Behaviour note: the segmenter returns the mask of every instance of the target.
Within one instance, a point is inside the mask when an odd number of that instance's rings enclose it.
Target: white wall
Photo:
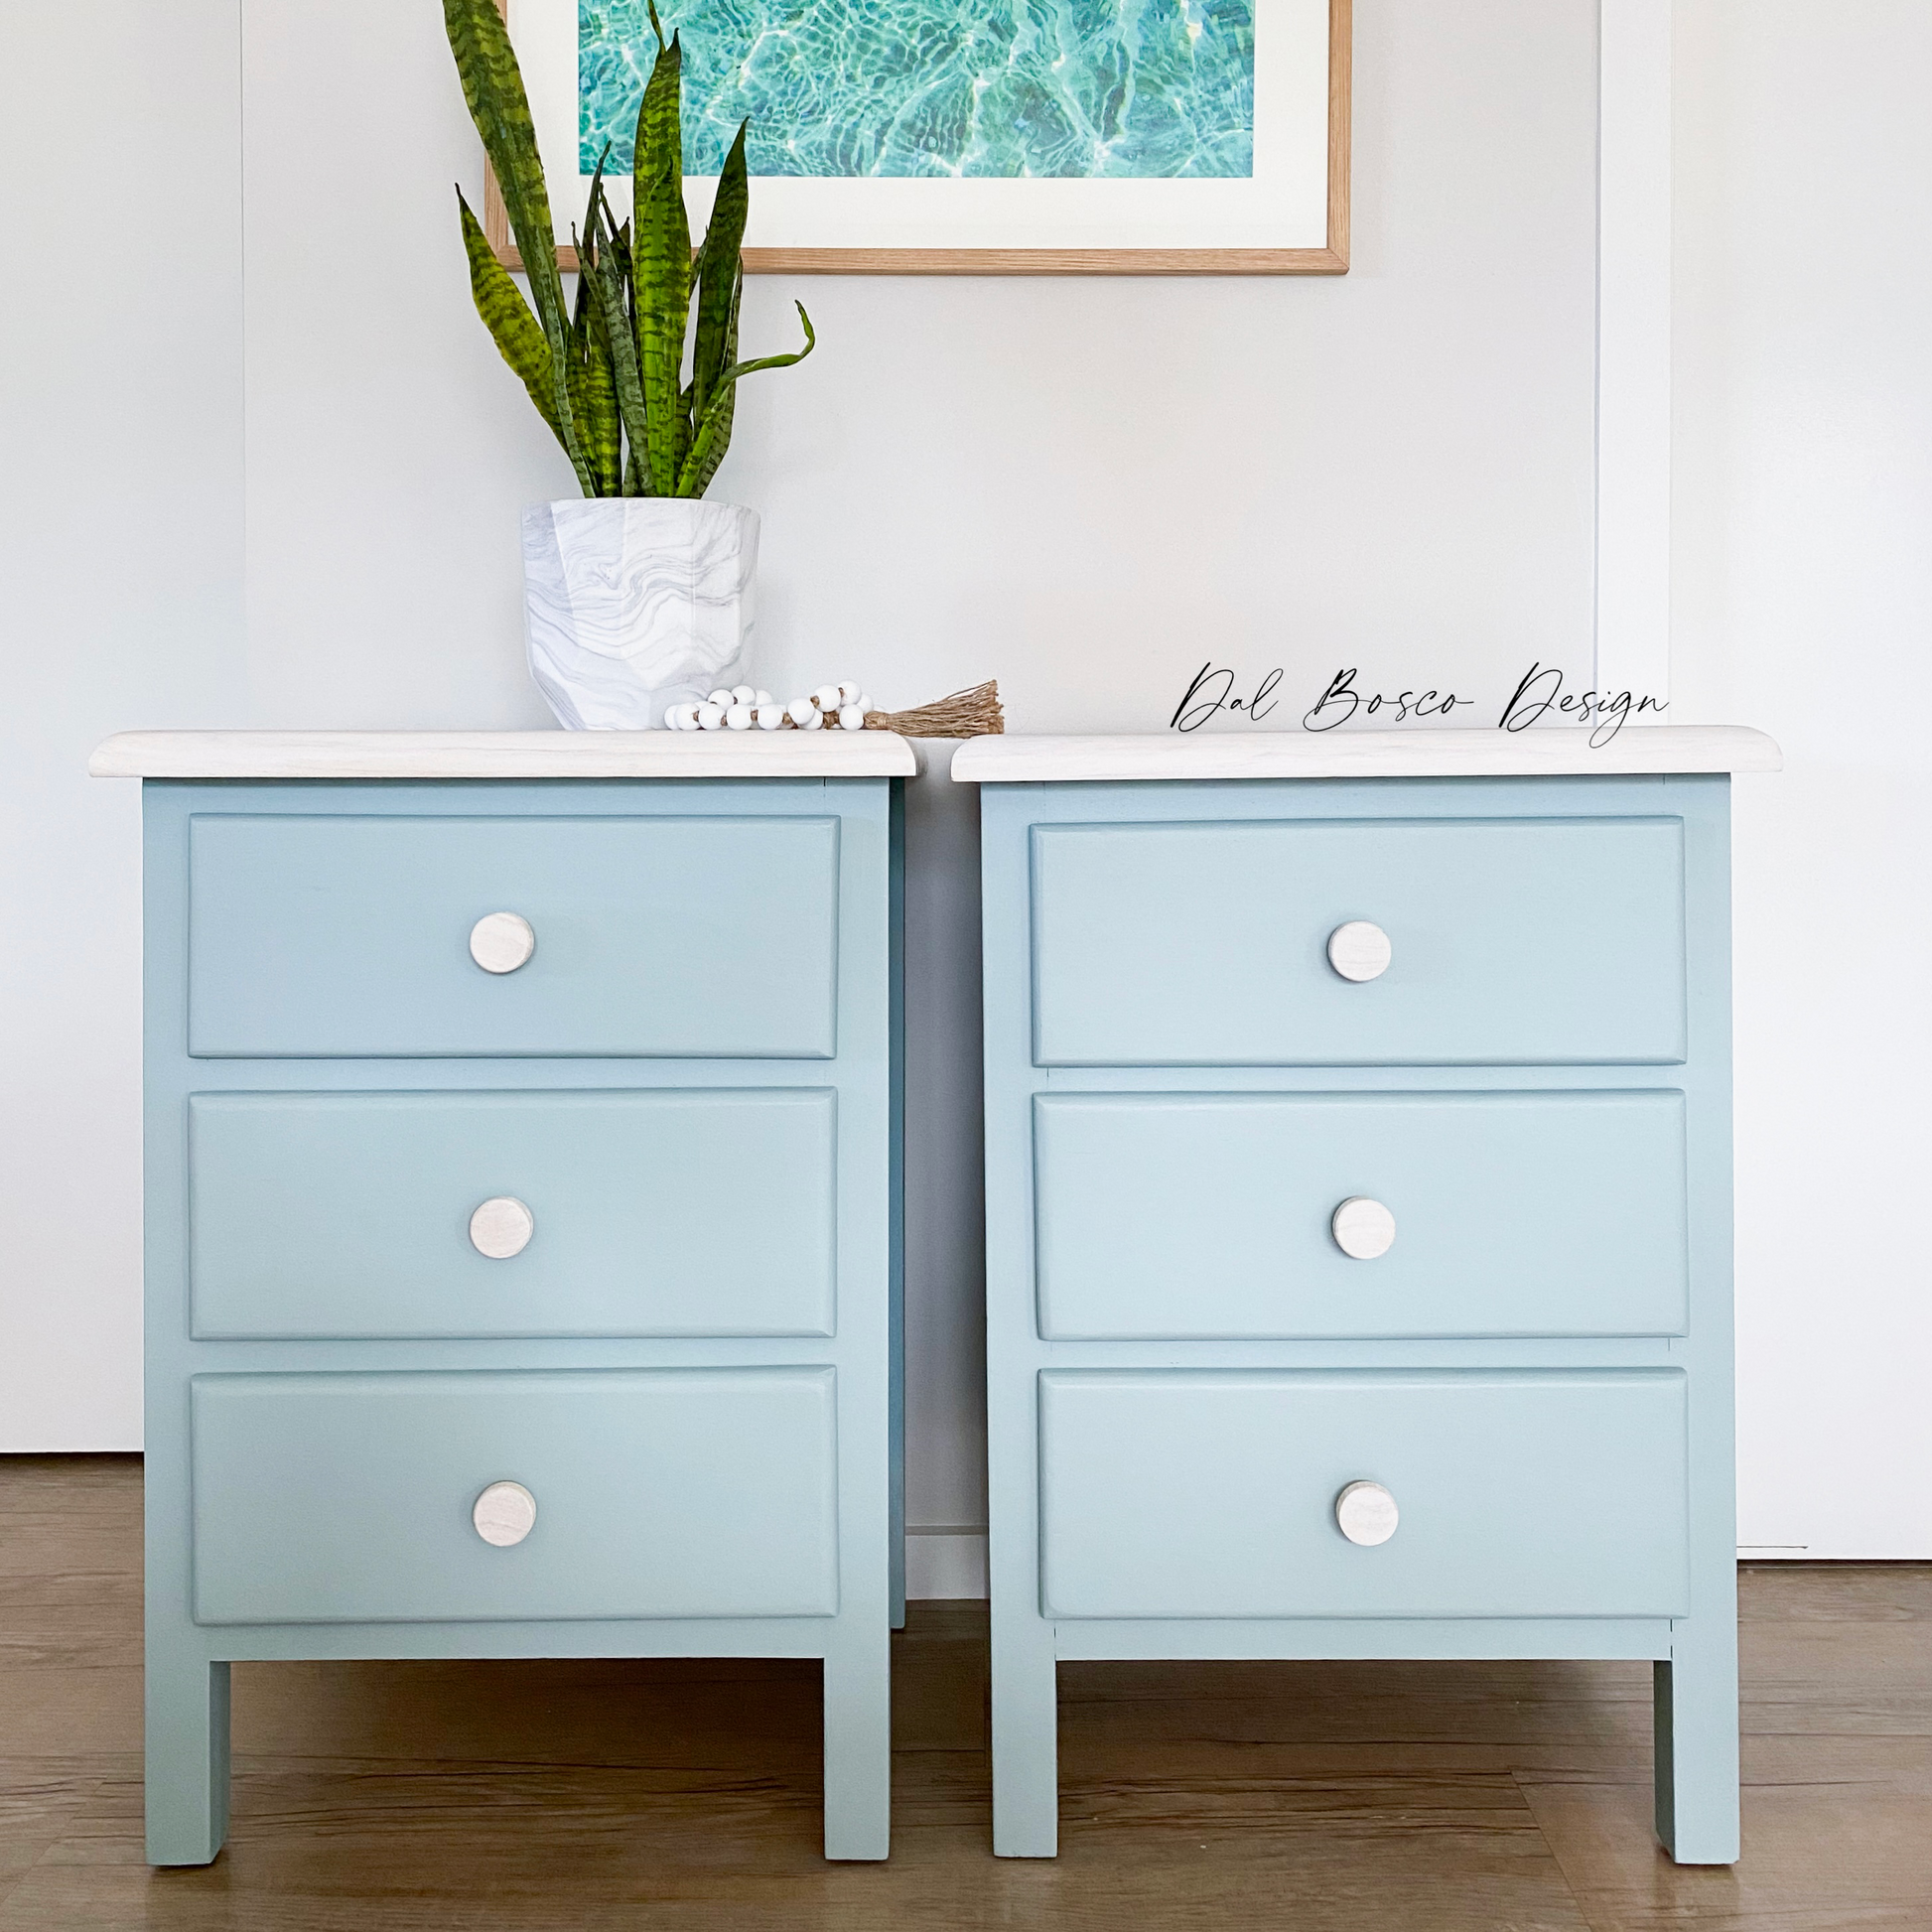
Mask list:
[[[1735,832],[1740,1540],[1817,1557],[1932,1557],[1932,1275],[1916,1225],[1932,1151],[1922,1100],[1932,1080],[1927,959],[1932,959],[1932,10],[1917,0],[1696,0],[1679,11],[1675,715],[1687,721],[1744,720],[1774,732],[1788,754],[1781,776],[1739,780]]]
[[[127,0],[0,1],[0,204],[8,245],[0,312],[0,1449],[138,1448],[140,1346],[139,900],[137,788],[90,783],[83,768],[93,743],[133,719],[168,725],[239,721],[249,705],[241,661],[241,317],[238,120],[233,0],[179,0],[164,9]]]
[[[755,278],[746,303],[749,348],[794,344],[793,297],[811,309],[822,346],[805,366],[748,382],[734,448],[712,490],[762,509],[760,681],[802,687],[849,668],[881,702],[906,705],[997,674],[1019,729],[1120,729],[1162,723],[1208,651],[1260,671],[1286,662],[1311,700],[1335,663],[1358,661],[1394,682],[1457,675],[1491,688],[1532,655],[1584,664],[1588,650],[1593,301],[1593,0],[1487,0],[1477,9],[1381,0],[1357,29],[1356,266],[1346,281]],[[480,159],[433,7],[243,0],[247,257],[249,645],[263,715],[306,724],[542,721],[521,664],[515,512],[532,495],[572,493],[570,472],[470,310],[449,184],[460,176],[477,200]]]
[[[47,312],[10,281],[3,310],[7,904],[18,939],[0,952],[0,1075],[25,1103],[0,1122],[0,1212],[14,1231],[0,1286],[0,1447],[126,1445],[137,1430],[134,798],[77,775],[89,740],[120,725],[535,725],[546,721],[521,668],[514,517],[569,474],[469,310],[448,184],[480,173],[435,9],[385,0],[0,1],[0,189],[27,197],[41,262],[66,239],[66,75],[84,66],[96,113],[184,211],[126,240],[151,270],[130,308],[121,256],[66,270],[101,300]],[[1593,248],[1593,0],[1383,0],[1358,8],[1354,271],[1342,281],[805,280],[754,283],[747,339],[787,340],[794,293],[811,307],[823,347],[804,368],[750,384],[718,490],[765,512],[763,679],[776,687],[849,671],[890,704],[998,674],[1015,729],[1156,729],[1210,655],[1255,677],[1275,664],[1287,722],[1339,664],[1369,684],[1451,683],[1497,707],[1527,660],[1588,665]],[[1828,1492],[1861,1469],[1897,1471],[1914,1424],[1858,1394],[1919,1317],[1896,1305],[1904,1237],[1862,1216],[1849,1238],[1835,1206],[1857,1174],[1903,1169],[1911,946],[1874,958],[1856,1010],[1821,1018],[1838,970],[1818,907],[1857,908],[1915,822],[1902,722],[1893,754],[1860,764],[1841,723],[1813,725],[1820,641],[1873,684],[1914,678],[1926,589],[1896,516],[1900,478],[1924,445],[1923,312],[1872,317],[1903,281],[1886,247],[1838,276],[1847,221],[1911,234],[1900,167],[1863,212],[1866,158],[1923,118],[1886,28],[1911,24],[1907,1],[1683,0],[1679,717],[1734,717],[1788,731],[1798,751],[1742,801],[1739,1274],[1745,1294],[1745,1515],[1763,1541],[1817,1542],[1854,1519]],[[980,1522],[975,857],[970,795],[931,778],[913,801],[908,1100],[911,1515],[928,1529]],[[1817,397],[1921,410],[1917,443],[1811,414]],[[971,1581],[971,1544],[920,1539],[929,1587]],[[104,566],[76,504],[96,493],[130,506]],[[76,412],[124,449],[111,464],[69,442]],[[1833,1356],[1824,1325],[1858,1305],[1863,1326]],[[1834,1425],[1798,1402],[1833,1390],[1856,1410]],[[1773,888],[1780,854],[1811,897]]]

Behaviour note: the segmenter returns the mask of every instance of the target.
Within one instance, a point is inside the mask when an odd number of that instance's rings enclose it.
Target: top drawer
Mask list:
[[[535,818],[197,815],[191,822],[189,1052],[196,1056],[318,1057],[502,1055],[831,1057],[836,1049],[839,824],[836,817]],[[534,952],[511,971],[485,971],[470,952],[476,922],[494,912],[516,913],[534,932]]]
[[[1676,1063],[1686,1055],[1682,822],[1663,818],[1244,822],[1036,826],[1033,829],[1034,1061],[1041,1065]],[[1345,979],[1328,960],[1329,935],[1352,921],[1370,922],[1388,935],[1389,963],[1376,978]]]

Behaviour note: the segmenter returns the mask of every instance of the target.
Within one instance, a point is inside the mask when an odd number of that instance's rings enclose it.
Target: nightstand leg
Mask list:
[[[1057,1688],[1052,1626],[1029,1606],[1004,1614],[996,1596],[993,1608],[991,1661],[994,1851],[999,1858],[1052,1858],[1057,1854]]]
[[[147,1658],[145,1709],[145,1807],[148,1863],[159,1865],[207,1864],[216,1857],[226,1836],[229,1806],[229,1664],[200,1658],[163,1658],[152,1645]]]
[[[856,1617],[841,1620],[823,1665],[824,1730],[824,1851],[829,1860],[884,1860],[890,1856],[891,1780],[890,1642],[883,1621],[864,1627]]]
[[[1733,1630],[1722,1632],[1720,1640],[1679,1642],[1674,1659],[1654,1664],[1655,1818],[1658,1838],[1678,1863],[1726,1864],[1736,1862],[1740,1850],[1737,1682]]]

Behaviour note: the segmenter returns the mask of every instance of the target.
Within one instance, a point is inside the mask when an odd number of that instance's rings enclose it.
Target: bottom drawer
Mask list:
[[[834,1370],[826,1366],[729,1370],[212,1375],[193,1379],[194,1618],[201,1624],[501,1619],[831,1615],[838,1609]],[[472,1516],[482,1491],[499,1480],[519,1484],[536,1500],[535,1526],[508,1548],[485,1541]]]
[[[1042,1613],[1062,1617],[1390,1617],[1671,1616],[1688,1611],[1686,1381],[1675,1370],[1514,1371],[1062,1371],[1040,1375]],[[1356,1479],[1386,1486],[1400,1515],[1393,1537],[1373,1547],[1350,1542],[1337,1526],[1336,1497]]]

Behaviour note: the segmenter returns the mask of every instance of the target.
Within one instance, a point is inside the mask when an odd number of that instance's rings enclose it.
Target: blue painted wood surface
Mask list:
[[[1434,1617],[1675,1616],[1687,1610],[1685,1380],[1677,1370],[1186,1370],[1049,1371],[1040,1376],[1042,1611],[1055,1617]],[[1397,1497],[1402,1520],[1389,1543],[1359,1548],[1336,1532],[1335,1497],[1352,1480],[1379,1481]]]
[[[496,1373],[201,1375],[192,1384],[195,1619],[202,1624],[738,1616],[834,1616],[838,1607],[835,1371],[827,1367]],[[536,1527],[514,1547],[496,1548],[478,1536],[470,1514],[482,1490],[498,1480],[518,1481],[537,1499]]]
[[[1730,1370],[1728,780],[1698,776],[1009,785],[982,789],[987,1145],[988,1357],[995,1852],[1046,1858],[1057,1849],[1056,1663],[1063,1657],[1649,1657],[1657,1668],[1658,1833],[1680,1862],[1727,1863],[1737,1855],[1734,1515]],[[1529,1437],[1602,1451],[1575,1475],[1586,1523],[1538,1517],[1535,1467],[1514,1474],[1517,1533],[1498,1580],[1523,1583],[1518,1613],[1441,1614],[1460,1558],[1414,1572],[1411,1615],[1336,1588],[1289,1559],[1305,1534],[1336,1565],[1398,1554],[1417,1512],[1379,1549],[1281,1522],[1285,1496],[1330,1504],[1340,1465],[1278,1421],[1238,1430],[1188,1380],[1320,1377],[1418,1383],[1390,1426],[1415,1454],[1427,1389],[1481,1410],[1468,1435],[1504,1460],[1513,1391],[1542,1378],[1550,1401]],[[1493,1286],[1460,1232],[1451,1264],[1408,1291],[1406,1315],[1371,1328],[1335,1305],[1384,1263],[1313,1264],[1313,1206],[1275,1242],[1241,1224],[1291,1211],[1294,1180],[1274,1181],[1270,1159],[1381,1154],[1420,1182],[1406,1127],[1367,1148],[1342,1124],[1326,1137],[1272,1122],[1353,1119],[1337,1103],[1498,1095],[1527,1110],[1547,1099],[1567,1143],[1596,1136],[1598,1095],[1631,1107],[1596,1149],[1604,1182],[1576,1212],[1606,1258],[1566,1309],[1560,1283],[1580,1239],[1537,1211],[1496,1235]],[[1403,1474],[1430,1528],[1449,1520],[1501,1542],[1491,1468],[1465,1465],[1445,1424],[1439,1468]],[[1172,1426],[1126,1411],[1050,1461],[1042,1513],[1042,1417],[1076,1389],[1161,1387],[1176,1388]],[[1349,985],[1326,966],[1326,932],[1359,917],[1390,931],[1395,961],[1382,980]],[[1202,1095],[1260,1100],[1265,1132],[1237,1112],[1202,1118],[1162,1177],[1161,1102],[1199,1107]],[[1188,1233],[1156,1223],[1204,1173],[1215,1138],[1248,1181],[1197,1202]],[[1591,1162],[1587,1147],[1498,1147],[1567,1191]],[[1162,1614],[1216,1574],[1246,1614]],[[1593,1567],[1591,1526],[1638,1551],[1634,1577]],[[1099,1173],[1108,1136],[1128,1120],[1112,1192]],[[1463,1178],[1488,1197],[1502,1189],[1471,1147]],[[1258,1318],[1287,1276],[1294,1324]],[[1504,1333],[1499,1309],[1564,1311]],[[1445,1302],[1483,1315],[1458,1331],[1433,1318]],[[1598,1397],[1640,1388],[1646,1401],[1606,1416]],[[1042,1551],[1060,1564],[1043,1611]],[[1130,1229],[1095,1233],[1111,1202]],[[1417,1219],[1398,1207],[1396,1259]],[[1334,1111],[1266,1113],[1275,1100]],[[1673,1149],[1660,1108],[1682,1114]],[[1159,1208],[1121,1205],[1141,1185]]]
[[[1235,820],[1208,807],[1199,823],[1040,823],[1032,832],[1035,1057],[1040,1065],[1411,1064],[1556,1062],[1677,1062],[1684,1054],[1682,833],[1672,817],[1492,820],[1447,808],[1440,820]],[[1381,925],[1393,944],[1392,964],[1373,982],[1349,983],[1330,969],[1324,948],[1335,927],[1359,919]]]
[[[192,1313],[197,1338],[298,1336],[831,1335],[835,1322],[835,1089],[355,1093],[198,1093],[189,1099]],[[479,1202],[509,1194],[531,1208],[536,1232],[519,1255],[495,1260],[477,1252],[467,1229]],[[721,1215],[721,1204],[744,1193],[749,1211]]]
[[[839,819],[827,816],[592,816],[548,818],[242,815],[207,809],[192,821],[190,1051],[203,1056],[556,1055],[831,1056],[836,1050]],[[474,922],[493,911],[517,911],[536,930],[535,956],[509,974],[483,972],[468,954]]]
[[[894,1137],[900,1075],[897,784],[860,780],[150,783],[146,784],[147,1845],[156,1863],[207,1863],[226,1832],[227,1664],[241,1658],[770,1655],[824,1660],[826,1854],[876,1860],[889,1852],[889,1631],[898,1603],[898,1210]],[[476,1540],[466,1484],[517,1477],[509,1457],[544,1468],[537,1531],[508,1551]],[[478,1199],[520,1187],[544,1196],[531,1246],[509,1263],[466,1253],[465,1221]],[[391,1509],[358,1557],[353,1519],[295,1528],[329,1455],[363,1501],[388,1463]],[[469,925],[494,909],[521,910],[538,930],[535,958],[498,980],[468,958]],[[797,1385],[831,1429],[748,1416],[728,1388]],[[378,1228],[333,1231],[304,1181],[355,1188]],[[651,1189],[686,1190],[709,1168],[709,1190],[668,1230]],[[684,1553],[674,1590],[644,1535],[651,1511]],[[691,1388],[689,1419],[644,1452],[671,1386]],[[772,1203],[804,1215],[786,1259],[761,1218]],[[530,1560],[568,1529],[567,1586]],[[398,1391],[382,1441],[366,1406],[376,1389]],[[504,1162],[469,1200],[474,1158]],[[673,1442],[718,1452],[674,1469]],[[629,1542],[618,1513],[627,1492],[639,1500]],[[407,1534],[434,1489],[438,1522]],[[484,1436],[505,1457],[480,1475]],[[197,1506],[210,1546],[197,1570]],[[191,1117],[201,1142],[192,1197]]]
[[[1677,1091],[1247,1095],[1243,1094],[1043,1094],[1034,1104],[1039,1333],[1048,1338],[1673,1334],[1683,1330],[1688,1290],[1684,1097]],[[1394,1213],[1395,1244],[1376,1260],[1351,1259],[1334,1242],[1331,1213],[1349,1196],[1371,1196]]]

